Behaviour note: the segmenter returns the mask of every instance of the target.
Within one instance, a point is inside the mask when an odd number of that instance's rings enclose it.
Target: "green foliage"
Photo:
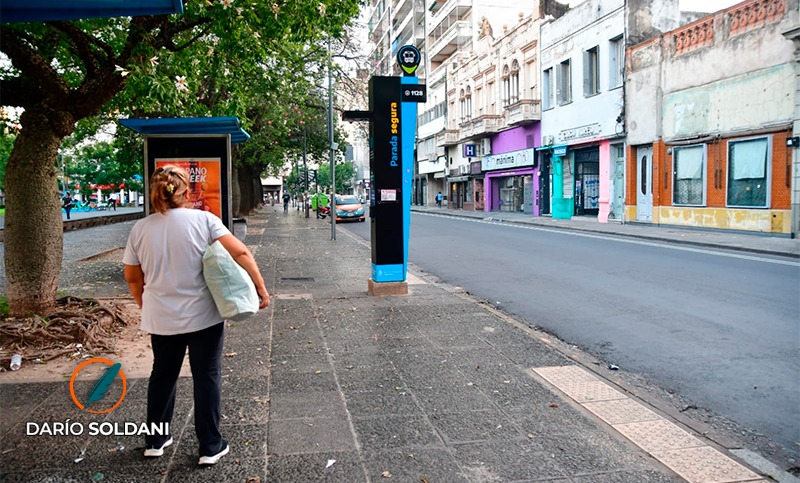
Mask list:
[[[5,173],[8,160],[14,145],[15,136],[10,134],[3,133],[1,128],[0,131],[0,190],[4,189],[5,183]]]
[[[0,296],[0,316],[6,316],[9,314],[10,310],[8,300],[6,297]]]
[[[89,19],[67,22],[47,22],[3,24],[3,41],[0,47],[11,59],[13,66],[0,69],[0,78],[4,82],[4,103],[27,108],[41,103],[57,109],[74,110],[75,118],[80,120],[98,113],[111,113],[115,116],[197,116],[220,115],[244,117],[251,95],[270,83],[287,91],[303,69],[297,69],[282,77],[273,73],[281,71],[280,61],[283,51],[293,44],[309,45],[330,35],[335,38],[341,37],[347,24],[358,15],[360,0],[294,0],[290,2],[228,0],[186,1],[183,15]],[[49,96],[44,93],[65,87],[70,89],[74,96]],[[29,87],[42,83],[41,96],[26,96]],[[55,76],[42,76],[41,65],[52,66]],[[101,110],[88,108],[93,99],[105,103]]]
[[[352,190],[355,173],[355,166],[353,162],[349,161],[341,161],[335,163],[335,169],[336,193],[348,193]],[[318,183],[320,187],[324,187],[328,189],[331,187],[330,165],[327,163],[320,166],[318,173]]]

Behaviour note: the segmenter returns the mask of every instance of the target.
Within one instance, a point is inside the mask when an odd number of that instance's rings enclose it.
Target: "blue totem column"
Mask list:
[[[370,164],[371,172],[370,195],[370,212],[372,255],[372,270],[368,290],[371,295],[402,295],[408,293],[406,280],[408,257],[408,244],[410,228],[410,212],[416,131],[417,103],[425,101],[426,89],[413,74],[419,65],[420,53],[415,47],[406,45],[398,50],[398,61],[406,74],[402,77],[371,77],[369,85],[369,112],[367,116],[370,121]]]

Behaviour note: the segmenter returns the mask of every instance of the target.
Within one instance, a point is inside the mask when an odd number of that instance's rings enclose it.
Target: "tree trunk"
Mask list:
[[[238,180],[239,174],[239,169],[234,165],[232,165],[231,180],[230,190],[231,194],[232,204],[232,212],[234,218],[242,217],[243,215],[241,211],[241,195],[240,188]]]
[[[251,178],[252,199],[251,205],[251,209],[254,209],[260,207],[263,196],[263,190],[260,177],[261,176],[257,175]]]
[[[240,210],[243,215],[244,216],[249,214],[252,209],[250,199],[252,195],[249,183],[250,176],[248,166],[243,167],[239,167],[238,172],[238,177],[237,182],[240,194]]]
[[[30,110],[22,114],[23,127],[16,139],[6,170],[6,206],[4,236],[5,252],[6,289],[12,316],[26,316],[34,313],[45,315],[51,312],[55,305],[63,251],[63,225],[55,165],[59,147],[63,138],[53,130],[44,113]]]

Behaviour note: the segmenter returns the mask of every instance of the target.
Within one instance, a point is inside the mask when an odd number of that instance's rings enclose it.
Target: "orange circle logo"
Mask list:
[[[127,382],[124,373],[121,369],[121,364],[117,363],[105,358],[96,357],[88,359],[80,364],[73,372],[69,384],[71,397],[76,406],[80,409],[93,414],[103,414],[111,412],[119,406],[125,397],[127,388]],[[85,404],[80,401],[76,395],[74,386],[77,375],[87,366],[96,363],[101,363],[109,366],[100,378],[98,379],[88,397]],[[103,399],[118,374],[122,383],[122,392],[120,397],[113,406],[100,410],[87,408],[90,403]]]

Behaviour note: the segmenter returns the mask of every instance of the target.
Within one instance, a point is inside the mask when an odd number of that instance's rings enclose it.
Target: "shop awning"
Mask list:
[[[0,5],[0,23],[44,21],[72,20],[88,18],[120,17],[154,15],[183,14],[183,0],[71,0],[67,2],[63,0],[1,0]]]
[[[450,182],[463,182],[468,181],[470,177],[468,176],[457,176],[453,177],[449,177],[448,180]]]
[[[237,117],[198,117],[196,118],[164,118],[146,119],[136,118],[119,120],[120,124],[144,135],[217,135],[230,134],[232,145],[247,141],[251,136],[241,128]]]

